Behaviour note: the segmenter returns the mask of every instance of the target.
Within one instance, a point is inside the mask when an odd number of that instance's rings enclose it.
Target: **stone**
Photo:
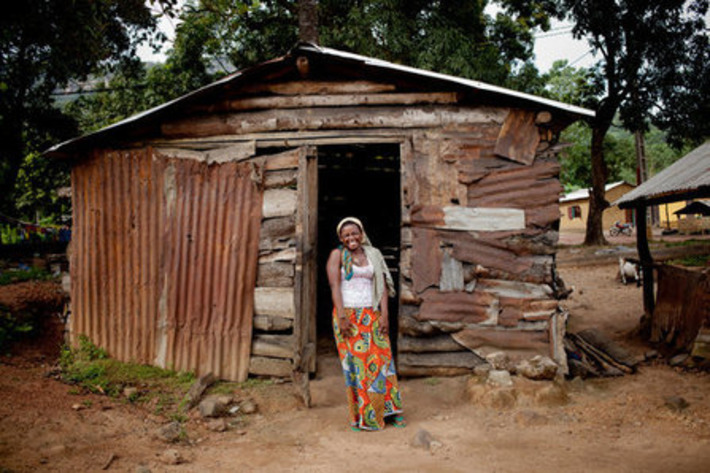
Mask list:
[[[208,397],[199,402],[199,412],[202,417],[219,417],[225,414],[227,410],[228,403],[223,402],[224,400],[217,397]]]
[[[498,352],[490,353],[485,357],[487,361],[494,370],[501,370],[510,371],[512,366],[509,356],[504,352],[500,351]]]
[[[540,388],[535,395],[535,401],[538,405],[550,407],[562,406],[568,404],[570,400],[569,396],[564,388],[557,384],[551,383]]]
[[[674,367],[679,366],[686,362],[688,360],[689,356],[689,355],[685,353],[681,353],[672,357],[669,361],[669,365]]]
[[[183,429],[181,423],[176,421],[174,421],[160,427],[157,432],[157,437],[162,440],[169,443],[173,443],[179,441],[183,434]]]
[[[412,439],[410,443],[412,447],[417,448],[428,450],[431,448],[432,441],[434,441],[434,437],[427,430],[423,429],[419,429],[416,433]]]
[[[546,356],[538,355],[529,360],[525,360],[516,366],[516,372],[520,375],[533,380],[550,380],[554,379],[558,371],[558,365],[553,360]]]
[[[678,396],[673,396],[665,399],[665,405],[670,409],[677,412],[684,410],[689,407],[689,403],[682,397]]]
[[[135,468],[134,473],[152,473],[149,467],[145,465],[139,465]]]
[[[486,363],[482,363],[484,364],[477,365],[475,366],[473,371],[476,376],[483,377],[487,377],[492,368],[490,364]]]
[[[227,421],[223,418],[218,418],[209,421],[206,425],[209,430],[216,432],[225,432],[228,428]]]
[[[185,462],[185,460],[177,449],[167,449],[160,455],[160,459],[164,464],[169,465],[177,465]]]
[[[125,387],[123,391],[123,396],[126,398],[130,399],[138,394],[138,388],[134,387]]]
[[[513,386],[513,382],[511,376],[509,372],[505,370],[492,370],[488,373],[487,384],[495,386],[504,387],[509,387]]]
[[[257,412],[258,408],[257,404],[252,400],[251,399],[247,399],[247,400],[241,402],[240,405],[240,409],[242,413],[249,415],[249,414],[253,414]]]
[[[656,350],[650,350],[646,352],[645,352],[644,356],[645,360],[651,360],[655,359],[659,357],[659,352]]]
[[[216,382],[217,378],[211,373],[207,373],[199,378],[193,383],[185,397],[185,403],[184,401],[185,410],[188,410],[198,404],[204,392],[208,387]]]

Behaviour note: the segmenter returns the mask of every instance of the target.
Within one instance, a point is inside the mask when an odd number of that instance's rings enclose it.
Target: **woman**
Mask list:
[[[397,427],[405,427],[400,395],[388,333],[389,326],[387,298],[394,295],[394,285],[381,253],[370,244],[361,221],[351,216],[342,220],[337,227],[338,238],[342,244],[331,252],[327,264],[327,270],[334,307],[333,314],[333,328],[339,355],[345,377],[351,430],[379,430],[385,427],[385,418],[391,417],[392,424]]]

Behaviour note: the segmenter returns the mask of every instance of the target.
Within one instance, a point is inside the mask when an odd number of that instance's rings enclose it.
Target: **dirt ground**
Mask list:
[[[670,368],[662,359],[643,363],[637,374],[616,378],[564,382],[563,388],[570,402],[539,403],[523,397],[511,408],[498,409],[470,401],[467,394],[468,377],[409,379],[401,380],[407,427],[402,429],[392,427],[373,433],[348,430],[342,381],[335,358],[322,359],[318,377],[312,381],[313,409],[301,409],[289,383],[267,386],[252,393],[259,407],[259,413],[248,417],[245,426],[220,433],[211,431],[194,414],[186,426],[188,441],[169,446],[153,434],[166,420],[130,404],[103,396],[70,394],[71,387],[45,376],[50,360],[30,356],[6,358],[0,364],[0,472],[49,471],[107,471],[198,472],[259,471],[358,472],[370,469],[383,472],[416,471],[479,472],[710,472],[710,374]],[[616,278],[618,263],[577,266],[561,264],[559,271],[566,283],[576,289],[565,303],[570,312],[569,331],[596,326],[640,357],[649,350],[634,334],[642,310],[641,290],[634,285],[623,286]],[[421,429],[428,431],[435,440],[429,449],[413,447],[412,440]],[[185,461],[177,465],[165,464],[164,452],[174,448]],[[680,395],[690,406],[677,411],[666,405],[667,399]],[[574,252],[560,253],[561,263]]]

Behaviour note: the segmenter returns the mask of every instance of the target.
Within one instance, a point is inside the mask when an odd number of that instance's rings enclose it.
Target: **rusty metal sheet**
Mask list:
[[[251,178],[251,165],[244,163],[208,164],[189,160],[170,160],[154,157],[150,150],[96,152],[92,158],[75,166],[72,172],[74,213],[73,241],[71,255],[73,313],[70,328],[71,339],[75,342],[84,333],[118,360],[152,364],[201,374],[210,371],[222,378],[242,380],[247,376],[251,339],[253,304],[261,211],[261,190]]]
[[[459,322],[469,324],[481,323],[496,315],[499,309],[496,296],[490,293],[476,291],[472,293],[464,292],[442,292],[430,289],[422,293],[422,303],[416,319],[423,320],[453,322]]]
[[[699,271],[671,265],[660,265],[658,269],[658,285],[656,305],[651,320],[651,341],[664,343],[676,350],[685,350],[691,347],[703,325],[710,326],[710,270]]]
[[[495,153],[501,156],[520,162],[527,164],[531,164],[534,160],[537,147],[540,141],[540,134],[535,123],[535,112],[527,110],[511,110],[506,119],[501,129],[495,148]]]
[[[440,241],[435,230],[413,227],[412,230],[411,270],[413,285],[416,292],[420,293],[429,287],[438,285],[440,279],[443,254],[440,248]]]

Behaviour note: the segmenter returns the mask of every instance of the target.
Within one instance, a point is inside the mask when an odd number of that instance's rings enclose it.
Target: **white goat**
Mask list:
[[[637,287],[641,285],[642,271],[639,265],[628,260],[626,258],[620,257],[619,260],[619,270],[621,281],[625,285],[630,281],[634,281],[637,283]]]

